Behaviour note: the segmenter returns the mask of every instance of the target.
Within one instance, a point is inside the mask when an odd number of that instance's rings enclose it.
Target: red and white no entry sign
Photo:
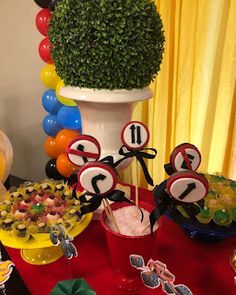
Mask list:
[[[128,149],[133,150],[140,150],[146,146],[149,140],[149,131],[147,127],[141,122],[137,121],[131,121],[123,128],[121,136],[122,142]]]
[[[184,143],[176,147],[172,153],[170,159],[170,161],[175,171],[188,171],[188,170],[192,171],[196,171],[198,168],[201,162],[201,155],[199,151],[196,146],[193,145],[188,143]]]
[[[118,179],[118,175],[115,169],[108,165],[104,163],[98,162],[91,162],[86,164],[80,169],[80,170],[78,174],[78,181],[81,187],[88,192],[94,195],[105,195],[111,192],[115,189]]]
[[[97,161],[100,157],[101,150],[100,146],[98,142],[94,137],[86,135],[82,135],[72,140],[74,141],[72,141],[68,146],[67,151],[67,155],[70,161],[75,165],[80,167],[87,163],[88,162],[93,161]]]
[[[186,203],[193,203],[199,201],[205,197],[207,195],[209,187],[208,181],[202,176],[194,172],[177,172],[172,175],[167,181],[167,183],[166,190],[169,195],[181,202]]]

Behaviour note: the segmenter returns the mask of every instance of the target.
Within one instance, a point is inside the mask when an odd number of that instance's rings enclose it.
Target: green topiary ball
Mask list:
[[[164,49],[164,39],[163,24],[154,2],[151,0],[62,0],[57,6],[53,14],[48,34],[51,44],[51,52],[58,74],[64,81],[66,85],[102,89],[124,89],[143,88],[149,85],[159,71]]]

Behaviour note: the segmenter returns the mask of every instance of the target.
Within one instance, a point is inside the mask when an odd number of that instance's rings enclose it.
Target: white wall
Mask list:
[[[46,136],[42,130],[41,123],[46,113],[41,104],[41,97],[45,89],[39,78],[43,63],[38,54],[38,46],[43,37],[37,30],[35,24],[35,18],[37,13],[40,9],[33,0],[9,0],[5,1],[1,0],[0,3],[0,127],[8,136],[12,143],[14,151],[14,158],[12,174],[26,179],[39,180],[45,177],[44,168],[48,159],[44,151],[43,147]]]

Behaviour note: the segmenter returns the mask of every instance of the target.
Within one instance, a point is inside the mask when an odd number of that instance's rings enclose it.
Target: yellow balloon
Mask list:
[[[63,105],[70,106],[75,106],[77,105],[74,100],[66,98],[63,97],[59,95],[59,92],[61,88],[65,86],[64,82],[63,81],[62,79],[57,85],[56,88],[56,94],[57,98]]]
[[[48,64],[42,69],[40,77],[42,81],[45,85],[48,88],[52,89],[56,89],[56,87],[58,83],[61,79],[60,78],[57,74],[55,69],[55,65]]]

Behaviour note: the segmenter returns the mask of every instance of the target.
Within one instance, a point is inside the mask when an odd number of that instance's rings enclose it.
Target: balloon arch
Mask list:
[[[44,85],[48,88],[42,96],[42,105],[46,112],[48,113],[43,120],[42,127],[47,136],[44,146],[45,151],[50,158],[46,165],[45,170],[46,174],[49,178],[60,179],[70,177],[72,173],[78,170],[78,167],[72,164],[66,155],[66,149],[68,144],[81,133],[81,118],[80,113],[74,101],[62,97],[58,95],[60,88],[65,85],[62,80],[57,74],[50,51],[50,44],[47,34],[53,12],[56,6],[61,0],[34,0],[35,2],[41,9],[36,16],[36,26],[38,30],[44,37],[38,47],[39,55],[45,64],[41,72],[40,77]]]

